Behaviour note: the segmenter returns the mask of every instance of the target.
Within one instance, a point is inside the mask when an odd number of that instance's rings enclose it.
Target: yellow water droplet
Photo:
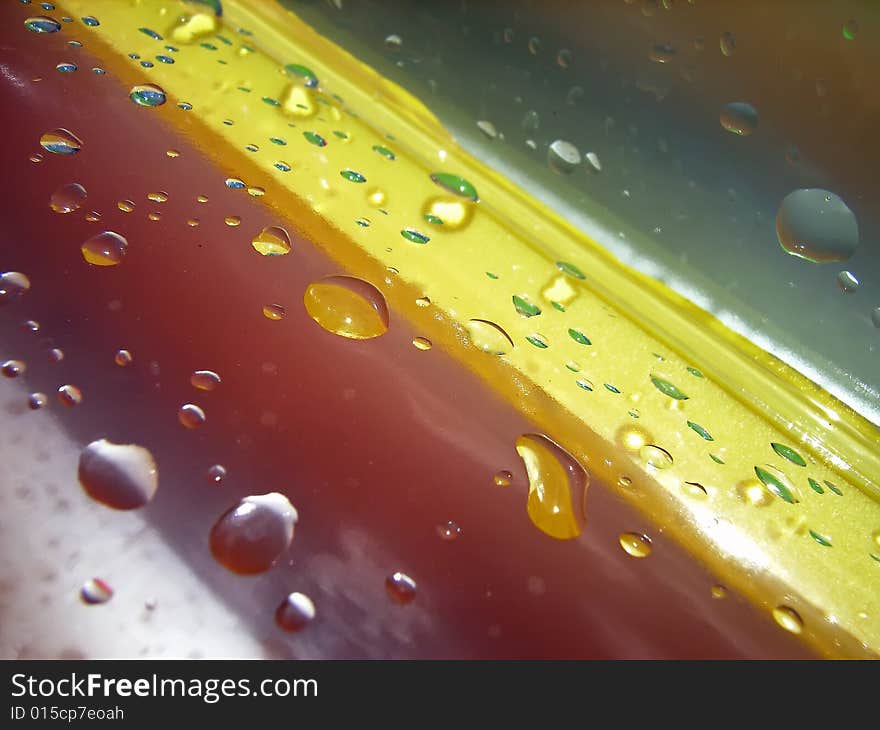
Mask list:
[[[387,200],[387,195],[382,189],[374,188],[367,192],[367,202],[374,207],[378,208],[386,204]]]
[[[737,484],[734,491],[740,500],[749,505],[759,507],[766,507],[773,503],[773,496],[767,488],[757,479],[749,479]]]
[[[546,436],[538,434],[527,434],[517,438],[516,449],[525,465],[529,481],[529,491],[527,503],[527,512],[534,525],[550,536],[559,539],[569,539],[577,537],[583,530],[586,522],[585,501],[589,478],[583,467],[565,450]]]
[[[252,241],[253,248],[262,255],[267,256],[273,256],[284,255],[290,252],[291,248],[291,243],[289,235],[285,229],[279,226],[271,226],[263,229]]]
[[[199,12],[191,15],[185,15],[179,18],[178,23],[170,30],[168,34],[175,42],[182,43],[192,43],[199,39],[217,32],[218,24],[216,17],[212,14]]]
[[[227,226],[234,227],[238,227],[241,223],[241,218],[238,216],[227,216],[224,220]]]
[[[416,337],[412,340],[413,346],[420,350],[427,350],[431,349],[432,345],[431,341],[424,337]]]
[[[149,220],[153,221],[157,221],[161,220],[161,214],[157,212],[152,212],[148,214],[148,216]]]
[[[196,197],[197,202],[202,203],[207,203],[209,199],[208,198],[207,196],[201,194]]]
[[[120,263],[126,254],[127,242],[124,237],[111,231],[105,231],[89,239],[81,245],[81,252],[84,260],[90,264],[97,266],[114,266]]]
[[[726,588],[720,584],[716,584],[711,587],[711,594],[713,598],[718,599],[722,599],[727,597],[728,592]]]
[[[438,226],[438,230],[459,230],[463,228],[470,222],[474,207],[471,202],[460,198],[444,197],[435,197],[428,200],[423,207],[422,215],[442,219],[442,225]]]
[[[267,304],[262,307],[263,314],[266,318],[274,321],[278,321],[284,318],[286,312],[283,306],[278,304]]]
[[[658,446],[651,444],[646,444],[639,449],[640,456],[647,465],[656,469],[665,469],[673,466],[673,457],[668,451]]]
[[[159,191],[157,192],[152,192],[147,195],[147,197],[150,201],[162,203],[163,202],[167,202],[168,198],[168,194],[163,191]]]
[[[314,99],[313,93],[305,86],[298,84],[291,84],[285,91],[280,100],[283,111],[290,115],[302,118],[313,116],[317,110],[317,105]]]
[[[430,307],[431,301],[428,297],[421,297],[416,300],[416,305],[422,308]]]
[[[266,193],[265,189],[259,186],[249,186],[247,189],[248,194],[254,197],[261,197]]]
[[[331,276],[309,285],[305,292],[304,303],[307,312],[312,319],[327,331],[352,339],[369,339],[385,334],[389,325],[389,316],[386,302],[380,291],[367,282],[350,276]]]
[[[793,609],[784,605],[780,605],[773,609],[772,614],[774,619],[780,627],[794,634],[800,634],[803,629],[803,621],[799,614]]]
[[[127,213],[132,212],[135,208],[135,203],[130,200],[120,200],[117,204],[117,208],[122,211]]]
[[[496,473],[493,477],[493,481],[495,485],[501,487],[506,487],[511,485],[512,479],[512,472],[505,470],[501,470]]]
[[[623,550],[633,557],[640,558],[648,557],[652,552],[651,540],[645,535],[633,532],[624,532],[619,537],[619,542]]]
[[[564,275],[560,275],[553,278],[541,291],[541,295],[548,303],[557,302],[567,307],[577,296],[577,291],[572,284],[570,278]]]
[[[466,329],[472,343],[479,349],[489,354],[502,355],[513,349],[514,345],[512,340],[506,332],[498,325],[487,320],[473,319],[468,322]]]
[[[180,152],[174,149],[170,149],[166,151],[166,155],[170,158],[176,158],[180,156]]]

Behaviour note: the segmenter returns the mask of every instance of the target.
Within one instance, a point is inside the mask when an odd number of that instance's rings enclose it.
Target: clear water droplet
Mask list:
[[[667,451],[661,447],[651,444],[645,444],[640,448],[639,453],[643,461],[650,467],[657,469],[665,469],[671,467],[674,462],[672,455]]]
[[[395,602],[402,604],[407,604],[411,602],[415,599],[417,592],[417,584],[413,579],[404,573],[400,572],[396,572],[386,578],[385,586],[388,593]]]
[[[17,301],[29,290],[31,285],[29,279],[24,273],[12,271],[0,273],[0,306],[7,305]]]
[[[510,486],[513,476],[511,472],[507,470],[499,470],[493,477],[494,486],[503,487]]]
[[[36,33],[53,33],[58,32],[61,28],[61,24],[56,20],[48,16],[35,16],[27,18],[24,22],[25,27],[29,30]]]
[[[432,349],[432,343],[428,338],[422,337],[415,337],[412,341],[413,346],[417,349],[424,351]]]
[[[779,243],[788,254],[813,262],[844,261],[853,256],[859,244],[859,228],[854,214],[840,197],[824,189],[800,189],[789,194],[784,198],[777,214],[776,226]]]
[[[178,420],[186,429],[195,429],[203,425],[206,421],[206,416],[204,410],[195,404],[188,403],[181,406],[178,412]]]
[[[619,544],[624,551],[631,556],[637,558],[641,558],[648,557],[652,552],[651,540],[646,535],[633,532],[624,532],[619,537]]]
[[[72,155],[77,153],[83,148],[83,142],[78,137],[68,130],[61,128],[57,128],[41,135],[40,140],[41,147],[50,153],[62,155]]]
[[[355,277],[343,276],[331,276],[310,284],[307,288],[304,297],[305,308],[310,317],[325,330],[350,339],[368,339],[380,336],[387,331],[389,324],[389,315],[384,296],[371,284]]]
[[[275,321],[280,321],[286,316],[286,310],[281,304],[268,304],[267,305],[263,305],[262,310],[263,315],[268,319]]]
[[[227,226],[232,227],[238,227],[241,223],[241,217],[236,215],[231,216],[224,217],[224,222]]]
[[[16,378],[25,373],[27,368],[25,362],[18,360],[6,360],[0,364],[0,372],[4,377],[11,378]]]
[[[28,407],[32,410],[38,410],[44,407],[48,402],[48,398],[45,393],[38,392],[30,394],[28,398]]]
[[[114,266],[120,264],[126,253],[128,242],[123,236],[111,231],[105,231],[89,239],[81,245],[82,256],[87,263],[97,266]]]
[[[387,49],[394,51],[399,51],[402,46],[403,40],[398,34],[392,34],[385,37],[384,44]]]
[[[219,563],[234,573],[249,575],[266,572],[288,548],[292,541],[298,517],[297,511],[284,494],[275,492],[246,497],[220,517],[211,530],[209,541],[212,554]]]
[[[576,146],[569,142],[564,140],[558,139],[551,144],[548,149],[548,165],[556,172],[562,174],[570,174],[582,161],[581,155]]]
[[[103,438],[92,442],[81,452],[78,469],[78,478],[85,492],[95,500],[113,509],[128,510],[142,507],[152,500],[158,488],[158,470],[152,454],[145,448],[132,444],[115,444]]]
[[[112,597],[114,592],[111,586],[106,582],[99,578],[92,578],[84,583],[80,591],[80,596],[83,602],[90,605],[98,605],[108,602]]]
[[[493,140],[498,137],[498,133],[496,127],[491,121],[485,120],[479,120],[476,124],[479,130],[488,138]]]
[[[291,241],[289,235],[285,229],[279,226],[270,226],[263,229],[252,241],[252,245],[255,250],[262,255],[267,256],[277,256],[284,255],[290,252],[291,248]]]
[[[277,608],[275,614],[276,624],[283,630],[289,632],[296,632],[302,630],[315,618],[316,612],[315,607],[311,599],[303,593],[293,592],[288,595]]]
[[[76,386],[70,384],[66,384],[59,387],[57,393],[60,404],[71,407],[81,404],[83,398],[82,391]]]
[[[197,370],[191,375],[190,382],[194,388],[205,391],[214,391],[221,382],[221,378],[216,372],[208,370]]]
[[[499,355],[505,354],[514,348],[513,340],[500,326],[488,320],[476,319],[470,319],[465,327],[470,340],[478,349],[488,354]]]
[[[75,211],[80,208],[87,198],[87,192],[85,188],[78,183],[68,183],[59,187],[50,197],[50,208],[55,212],[65,214]]]
[[[837,285],[841,292],[848,294],[856,291],[859,287],[860,283],[856,277],[849,271],[841,271],[837,276]]]
[[[137,105],[145,107],[156,107],[165,104],[166,100],[166,95],[164,90],[156,84],[140,84],[132,87],[129,94],[130,99]]]
[[[208,469],[206,473],[206,477],[209,482],[214,485],[219,486],[225,478],[227,474],[227,470],[223,465],[215,464]]]
[[[740,136],[747,136],[753,133],[756,129],[758,124],[759,118],[758,112],[752,105],[745,102],[733,102],[726,105],[720,116],[720,122],[722,127],[726,130]]]

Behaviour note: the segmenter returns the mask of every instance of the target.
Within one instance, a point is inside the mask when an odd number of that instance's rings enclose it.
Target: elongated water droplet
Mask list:
[[[413,243],[420,244],[426,244],[431,240],[428,236],[412,228],[406,228],[400,231],[401,236]]]
[[[349,181],[355,183],[366,183],[366,178],[362,174],[356,171],[348,169],[340,171],[340,176]]]
[[[156,107],[162,105],[166,102],[166,95],[164,90],[156,84],[140,84],[132,87],[129,94],[130,99],[137,105],[147,107]]]
[[[291,243],[289,235],[285,229],[279,226],[271,226],[263,229],[252,241],[253,248],[259,253],[265,256],[275,256],[284,255],[290,252],[291,248]]]
[[[656,469],[665,469],[671,467],[674,462],[672,455],[667,451],[661,447],[651,444],[645,444],[639,450],[640,456],[647,465]]]
[[[465,327],[471,341],[477,348],[488,354],[499,355],[505,354],[514,348],[513,340],[500,326],[487,320],[477,319],[470,319]]]
[[[777,237],[782,248],[791,255],[813,262],[844,261],[853,256],[859,244],[859,229],[855,216],[840,197],[824,189],[801,189],[788,194],[781,203],[776,220]]]
[[[45,393],[38,392],[30,394],[28,398],[28,407],[32,410],[38,410],[44,407],[48,402],[48,398]]]
[[[432,349],[432,344],[430,340],[424,337],[415,337],[412,341],[413,345],[418,349],[424,351]]]
[[[857,21],[853,19],[850,19],[843,25],[842,34],[845,39],[851,41],[855,39],[857,35],[859,26]]]
[[[660,392],[669,397],[678,400],[687,400],[689,397],[676,386],[667,380],[656,375],[651,375],[651,381]]]
[[[404,573],[400,572],[395,572],[386,579],[385,585],[388,593],[392,599],[401,604],[407,604],[413,601],[417,593],[417,584],[413,579]]]
[[[794,634],[800,634],[803,629],[803,621],[798,613],[793,609],[785,605],[781,605],[774,608],[772,612],[773,617],[777,624],[785,630]]]
[[[0,306],[10,304],[21,298],[30,288],[30,280],[24,273],[12,271],[0,273]]]
[[[708,431],[703,427],[697,423],[691,421],[687,421],[687,425],[704,439],[707,441],[713,441],[714,439]]]
[[[734,34],[730,32],[724,32],[720,38],[720,49],[722,54],[727,57],[732,56],[736,50],[736,42]]]
[[[204,410],[195,404],[188,403],[181,406],[178,412],[178,420],[186,429],[195,429],[203,425],[206,421],[206,416]]]
[[[45,133],[40,137],[40,144],[42,148],[51,153],[62,155],[70,155],[78,153],[83,148],[83,142],[70,131],[62,128],[58,128]]]
[[[85,582],[81,588],[80,592],[80,596],[83,602],[90,605],[96,605],[108,602],[112,597],[114,592],[111,586],[106,582],[99,578],[92,578]]]
[[[8,360],[0,363],[0,373],[7,378],[16,378],[23,374],[27,370],[26,365],[23,361],[17,360]]]
[[[60,403],[68,407],[72,407],[78,405],[82,402],[83,398],[82,392],[78,387],[68,384],[58,387],[57,395]]]
[[[592,344],[590,339],[582,332],[576,329],[570,328],[568,331],[569,336],[577,343],[585,346],[589,346]]]
[[[209,538],[211,552],[219,563],[234,573],[250,575],[266,572],[289,546],[293,538],[295,525],[298,519],[297,511],[285,495],[276,492],[248,496],[221,516],[212,529]]]
[[[153,499],[158,487],[158,475],[156,463],[151,453],[141,446],[130,444],[115,444],[103,438],[91,443],[81,452],[78,469],[78,476],[81,486],[93,499],[114,509],[125,510],[135,509],[143,506]]]
[[[582,161],[581,155],[577,148],[570,142],[563,140],[556,140],[548,147],[548,165],[556,172],[562,174],[570,174]]]
[[[649,538],[643,534],[632,532],[624,532],[619,537],[619,543],[624,551],[631,556],[637,558],[641,558],[648,557],[652,552],[652,546]]]
[[[120,264],[126,253],[128,242],[123,236],[111,231],[106,231],[92,237],[82,244],[81,251],[84,260],[94,266],[114,266]]]
[[[578,536],[584,528],[586,522],[585,501],[589,477],[583,467],[565,450],[546,436],[539,434],[527,434],[517,438],[516,449],[525,465],[529,480],[529,491],[527,503],[527,512],[534,525],[543,532],[557,539],[570,539]]]
[[[208,370],[198,370],[193,372],[190,381],[191,385],[197,389],[205,391],[212,391],[218,387],[221,382],[221,378],[216,372]]]
[[[319,147],[323,147],[327,145],[326,139],[316,132],[312,131],[303,131],[303,136],[309,143]]]
[[[58,32],[61,28],[61,24],[53,18],[46,16],[35,16],[27,18],[24,22],[25,27],[31,31],[37,33],[53,33]]]
[[[385,334],[389,325],[389,315],[387,305],[381,292],[368,282],[350,276],[331,276],[311,284],[307,287],[304,298],[305,308],[311,318],[327,331],[352,339],[369,339]]]
[[[278,321],[284,318],[286,314],[285,308],[279,304],[268,304],[262,306],[262,313],[266,318],[274,321]]]
[[[860,283],[856,277],[849,271],[841,271],[837,276],[837,285],[841,292],[848,294],[855,292],[859,287]]]
[[[315,618],[316,612],[315,607],[311,599],[303,593],[293,592],[286,597],[277,608],[275,614],[276,624],[286,632],[296,632],[302,630]]]
[[[782,472],[774,467],[766,465],[764,466],[755,466],[754,471],[760,481],[774,494],[785,502],[793,504],[799,501],[796,491]]]
[[[317,87],[319,83],[318,78],[311,69],[303,65],[290,63],[284,66],[284,72],[288,75],[301,80],[307,87],[312,88]]]
[[[85,188],[78,183],[68,183],[58,188],[52,195],[50,199],[50,207],[54,212],[65,214],[75,211],[80,208],[87,198],[87,192]]]
[[[469,182],[465,179],[452,173],[436,172],[430,175],[431,180],[446,191],[475,202],[479,200],[476,188]]]
[[[757,127],[759,118],[757,110],[751,105],[745,102],[733,102],[725,106],[720,116],[720,123],[725,130],[740,136],[747,136],[753,133]]]
[[[800,454],[790,447],[780,443],[772,442],[771,446],[776,453],[791,462],[799,466],[804,467],[806,466],[806,462]]]
[[[519,314],[527,318],[540,315],[541,313],[541,309],[524,298],[513,294],[512,300],[514,307]]]

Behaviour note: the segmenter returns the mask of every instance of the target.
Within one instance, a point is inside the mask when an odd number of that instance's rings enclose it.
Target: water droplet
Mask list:
[[[253,197],[260,197],[264,196],[266,191],[263,187],[257,186],[249,186],[247,189],[247,193]]]
[[[498,135],[497,129],[491,121],[485,120],[479,120],[476,124],[479,130],[489,139],[496,139]]]
[[[781,443],[771,442],[772,449],[778,454],[789,461],[799,466],[804,467],[806,466],[806,462],[800,454],[790,447]]]
[[[619,537],[619,543],[623,550],[632,557],[641,558],[648,557],[652,552],[651,540],[646,535],[633,532],[624,532]]]
[[[402,45],[402,38],[396,34],[392,34],[385,37],[384,44],[387,49],[394,51],[399,51]]]
[[[224,218],[224,223],[228,226],[232,227],[236,227],[241,224],[241,220],[240,216],[232,215],[234,216],[228,216]]]
[[[837,276],[837,284],[840,291],[847,294],[855,292],[859,288],[860,283],[856,277],[849,271],[841,271]]]
[[[348,169],[340,171],[340,176],[349,181],[355,183],[365,183],[366,179],[363,175],[356,171]]]
[[[432,344],[430,340],[424,337],[416,337],[412,339],[412,343],[417,349],[422,350],[429,350],[432,348]]]
[[[69,183],[59,187],[50,198],[50,207],[53,211],[64,214],[72,212],[80,208],[88,196],[85,188],[78,183]]]
[[[529,53],[534,56],[538,54],[541,50],[541,46],[542,44],[540,38],[535,36],[530,38],[527,45]]]
[[[472,343],[480,350],[488,354],[499,355],[505,354],[514,348],[513,340],[500,326],[488,320],[476,319],[470,319],[466,326],[467,333]]]
[[[56,65],[56,70],[62,73],[71,73],[77,71],[77,65],[73,63],[69,62],[62,62]]]
[[[24,22],[25,27],[36,33],[55,33],[61,29],[61,24],[53,18],[46,16],[36,16],[27,18]]]
[[[842,490],[836,485],[834,483],[824,479],[824,484],[834,493],[839,496],[842,496],[843,494]]]
[[[381,292],[368,282],[350,276],[331,276],[309,285],[305,293],[304,302],[307,313],[318,324],[327,331],[352,339],[369,339],[385,334],[389,325],[389,315],[387,305]]]
[[[585,378],[580,378],[575,381],[577,386],[586,391],[592,392],[594,388],[592,381]]]
[[[448,541],[455,541],[461,534],[461,529],[459,525],[453,521],[447,521],[447,522],[436,527],[436,531],[441,540]]]
[[[48,359],[50,363],[56,363],[61,362],[64,358],[64,353],[61,349],[57,348],[51,348],[48,353]]]
[[[48,402],[48,398],[45,393],[38,392],[30,394],[28,398],[28,407],[32,410],[38,410],[44,407]]]
[[[640,448],[639,453],[643,461],[650,467],[657,469],[665,469],[671,467],[674,462],[672,455],[667,451],[661,447],[651,444],[645,444]]]
[[[81,18],[82,22],[86,25],[90,27],[96,27],[100,25],[99,21],[96,17],[92,16],[86,16]]]
[[[83,398],[82,392],[77,386],[66,384],[59,387],[57,391],[57,395],[60,403],[68,407],[72,407],[78,405],[82,402]]]
[[[599,173],[602,171],[602,167],[601,162],[598,156],[593,152],[589,152],[584,156],[588,164],[587,169],[588,172]]]
[[[206,477],[209,482],[215,485],[219,486],[227,475],[227,471],[225,467],[219,464],[214,464],[206,471]]]
[[[148,193],[147,197],[150,201],[154,202],[161,203],[167,202],[168,198],[168,194],[163,191],[155,192]]]
[[[217,373],[209,370],[197,370],[191,375],[190,382],[194,388],[205,391],[213,391],[221,382],[221,378]]]
[[[70,131],[62,128],[58,128],[43,134],[40,139],[40,144],[42,148],[51,153],[63,155],[70,155],[78,153],[82,148],[83,142]]]
[[[99,578],[92,578],[84,583],[80,591],[81,598],[86,604],[93,605],[102,604],[108,602],[112,597],[114,592],[111,586],[106,582]]]
[[[809,532],[810,536],[820,545],[824,547],[832,547],[832,543],[831,538],[818,532],[814,530],[810,529]]]
[[[82,256],[87,263],[97,266],[114,266],[120,264],[126,253],[128,242],[123,236],[111,231],[106,231],[92,237],[82,244],[81,249]]]
[[[233,189],[242,189],[246,187],[246,183],[242,180],[238,178],[230,177],[225,179],[225,184],[228,188]]]
[[[402,237],[416,244],[426,244],[431,240],[428,236],[412,228],[406,228],[400,231]]]
[[[714,439],[708,431],[703,427],[699,424],[688,420],[687,425],[694,431],[707,441],[714,441]]]
[[[203,425],[206,421],[206,416],[202,408],[194,404],[188,403],[181,406],[178,412],[178,420],[186,429],[195,429]]]
[[[475,202],[479,200],[476,188],[469,182],[460,176],[449,173],[439,172],[435,172],[430,175],[431,180],[440,187],[449,192]]]
[[[706,499],[708,496],[708,491],[703,485],[697,482],[684,482],[682,485],[682,491],[688,496],[695,499]]]
[[[777,624],[784,629],[794,634],[800,634],[803,629],[803,622],[799,614],[793,609],[785,605],[781,605],[774,608],[772,612],[773,617]]]
[[[19,272],[10,271],[0,274],[0,306],[10,304],[16,301],[30,289],[30,281],[27,276]]]
[[[271,226],[263,229],[252,241],[252,245],[255,250],[262,255],[267,256],[275,256],[284,255],[290,252],[291,248],[291,243],[289,235],[285,229],[279,226]]]
[[[303,81],[306,87],[310,88],[314,88],[318,86],[319,80],[312,70],[303,65],[297,64],[288,64],[284,66],[284,71],[287,75],[292,76]]]
[[[380,145],[374,145],[372,148],[373,150],[383,157],[391,161],[395,160],[396,156],[394,152],[390,149],[384,146]]]
[[[501,470],[496,473],[493,477],[493,481],[496,486],[501,487],[505,487],[510,486],[513,477],[511,472],[507,470]]]
[[[512,300],[514,307],[519,314],[527,318],[540,315],[541,313],[541,309],[535,305],[529,302],[524,298],[513,294]]]
[[[578,536],[584,528],[586,520],[585,501],[589,478],[583,467],[565,450],[546,436],[539,434],[527,434],[517,438],[516,449],[525,465],[529,481],[527,512],[534,525],[543,532],[557,539],[570,539]]]
[[[166,102],[166,95],[163,89],[157,85],[153,84],[140,84],[132,87],[129,96],[132,101],[139,106],[150,107],[156,107],[162,105]]]
[[[427,297],[419,297],[415,302],[418,307],[425,308],[430,306],[431,300]]]
[[[315,618],[316,611],[312,600],[304,594],[297,592],[293,592],[288,595],[277,608],[275,614],[276,624],[285,631],[292,632],[300,631]]]
[[[872,310],[871,315],[871,321],[875,328],[880,328],[880,307],[877,307]],[[2,298],[0,298],[0,304],[2,304]]]
[[[855,216],[840,197],[824,189],[799,189],[787,195],[780,206],[776,220],[777,237],[782,248],[789,254],[814,262],[845,261],[853,255],[859,243],[859,230]]]
[[[566,69],[570,66],[571,62],[571,52],[567,49],[561,49],[557,54],[557,64],[562,68]]]
[[[187,111],[191,110],[193,108],[191,103],[185,102],[179,102],[177,106],[182,110]]]
[[[759,118],[757,110],[750,104],[743,102],[733,102],[726,105],[720,116],[720,122],[722,127],[729,132],[742,136],[747,136],[751,134],[756,130]]]
[[[408,604],[416,597],[417,589],[417,584],[413,579],[404,573],[400,572],[396,572],[386,578],[385,585],[388,593],[392,599],[401,604]]]
[[[541,349],[547,349],[549,345],[545,337],[538,333],[534,333],[526,337],[526,340],[532,345]]]
[[[101,214],[96,211],[91,211],[84,216],[86,221],[91,222],[99,222],[102,218]]]
[[[589,346],[592,344],[590,339],[582,332],[576,329],[570,328],[568,331],[569,336],[577,343],[585,346]]]
[[[763,467],[755,466],[754,469],[755,473],[760,481],[774,494],[785,502],[793,504],[799,501],[795,488],[789,482],[786,476],[779,470],[769,465]]]
[[[660,392],[669,397],[678,400],[687,400],[688,396],[682,392],[679,388],[667,380],[655,375],[651,375],[651,381]]]
[[[550,167],[556,172],[562,174],[570,174],[581,162],[581,155],[577,148],[572,143],[560,139],[555,141],[549,146],[547,159]]]
[[[286,314],[285,308],[279,304],[267,304],[262,307],[262,314],[268,319],[275,321],[283,319]]]
[[[321,135],[316,132],[312,131],[303,131],[303,136],[307,141],[313,145],[320,147],[323,147],[327,145],[326,141]]]
[[[219,563],[234,573],[250,575],[265,572],[274,564],[291,543],[298,518],[297,510],[283,494],[274,492],[246,497],[235,506],[222,515],[211,530],[209,541],[212,554]]]
[[[855,39],[857,35],[859,26],[857,21],[853,19],[850,19],[843,25],[842,34],[845,39],[851,41]]]
[[[730,32],[724,32],[720,38],[720,49],[722,54],[727,57],[732,56],[736,50],[736,42],[734,34]]]
[[[23,361],[17,360],[8,360],[0,363],[0,373],[7,378],[16,378],[23,374],[27,370],[26,365]]]
[[[121,349],[116,352],[114,356],[114,360],[115,364],[121,367],[125,367],[132,363],[133,359],[132,355],[129,351],[124,349]]]
[[[81,452],[78,469],[78,478],[85,492],[98,502],[117,510],[129,510],[142,507],[152,500],[158,488],[158,475],[156,463],[151,453],[143,447],[132,444],[115,444],[103,438],[92,442]]]
[[[671,61],[676,56],[676,49],[671,43],[660,43],[653,46],[649,55],[650,60],[659,64],[665,64]]]
[[[130,200],[121,200],[117,202],[117,208],[123,212],[129,213],[134,211],[135,207],[136,207],[134,202]]]

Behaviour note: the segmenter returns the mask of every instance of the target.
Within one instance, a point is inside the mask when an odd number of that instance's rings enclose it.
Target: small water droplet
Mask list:
[[[284,255],[290,252],[291,248],[291,241],[289,235],[285,229],[279,226],[270,226],[263,229],[252,241],[252,245],[255,250],[262,255],[267,256],[277,256]]]
[[[793,504],[799,501],[796,490],[782,471],[770,465],[763,466],[755,466],[754,471],[758,478],[768,490],[787,503]]]
[[[639,453],[643,461],[650,467],[657,469],[665,469],[671,467],[674,462],[672,455],[667,451],[661,447],[651,444],[645,444],[640,448]]]
[[[135,207],[135,203],[130,200],[121,200],[117,202],[117,208],[123,212],[129,213],[134,211]]]
[[[191,385],[197,389],[205,391],[213,391],[221,382],[220,376],[215,372],[208,370],[196,370],[191,376],[190,381]]]
[[[777,624],[785,630],[795,634],[800,634],[803,629],[803,622],[799,614],[793,609],[785,605],[781,605],[774,608],[772,612],[773,617]]]
[[[431,300],[427,297],[419,297],[415,302],[418,307],[425,308],[431,306]]]
[[[37,33],[53,33],[58,32],[61,28],[61,24],[56,20],[48,16],[35,16],[27,18],[24,22],[25,27],[31,31]]]
[[[368,282],[350,276],[331,276],[310,284],[306,289],[304,300],[306,310],[311,318],[325,330],[352,339],[369,339],[385,334],[389,325],[389,315],[387,305],[381,292]]]
[[[535,526],[552,537],[559,539],[570,539],[578,536],[584,528],[586,522],[585,501],[589,478],[588,474],[572,455],[546,436],[539,434],[527,434],[517,438],[516,449],[525,465],[529,480],[529,491],[527,503],[527,513]]]
[[[92,442],[81,452],[78,469],[78,478],[85,492],[97,501],[109,507],[120,510],[129,510],[142,507],[152,500],[158,488],[158,470],[152,454],[145,448],[132,444],[115,444],[103,438]]]
[[[736,52],[736,40],[734,34],[730,32],[726,32],[721,35],[719,44],[721,52],[725,57],[730,57]]]
[[[285,631],[290,632],[300,631],[314,619],[316,614],[315,606],[310,598],[304,594],[297,592],[293,592],[286,597],[277,608],[275,614],[276,624]]]
[[[133,359],[132,353],[125,349],[121,349],[116,352],[114,356],[114,360],[115,364],[121,367],[125,367],[132,363]]]
[[[362,174],[356,171],[348,169],[343,169],[345,170],[340,171],[340,176],[349,181],[355,183],[366,183],[366,178]]]
[[[622,549],[628,554],[633,557],[640,558],[648,557],[652,552],[652,547],[650,538],[643,534],[632,532],[624,532],[619,537],[619,542]]]
[[[570,66],[571,62],[571,52],[567,49],[563,48],[558,52],[556,57],[557,63],[561,68],[566,69]]]
[[[491,121],[485,120],[479,120],[476,124],[479,130],[488,138],[493,140],[498,137],[498,133],[496,127]]]
[[[186,429],[195,429],[203,425],[206,421],[206,416],[202,408],[194,404],[188,403],[181,406],[178,412],[178,420]]]
[[[849,271],[841,271],[837,276],[837,284],[840,291],[847,294],[855,292],[859,287],[860,283],[856,277]]]
[[[676,54],[676,49],[671,43],[658,43],[653,46],[649,55],[650,60],[659,64],[666,64],[673,60]]]
[[[248,575],[266,572],[291,545],[298,516],[297,511],[284,494],[274,493],[248,496],[221,516],[212,528],[209,539],[211,552],[219,563],[234,573]]]
[[[410,228],[406,228],[400,231],[401,236],[413,243],[420,244],[427,244],[431,239],[426,235],[417,230]]]
[[[514,348],[513,340],[500,326],[487,320],[477,319],[470,319],[465,327],[470,340],[478,349],[488,354],[499,355],[505,354]]]
[[[111,586],[106,582],[99,578],[92,578],[84,583],[80,591],[80,595],[83,602],[90,605],[96,605],[108,602],[112,597],[114,592]]]
[[[51,153],[62,155],[72,155],[77,153],[83,148],[83,142],[70,131],[62,128],[58,128],[45,133],[40,138],[40,144],[42,148]]]
[[[432,344],[430,340],[424,337],[415,337],[412,341],[413,346],[420,350],[429,350],[432,348]]]
[[[8,360],[0,363],[0,373],[7,378],[16,378],[25,373],[26,369],[26,365],[23,361],[17,360]]]
[[[206,476],[207,480],[212,484],[219,486],[227,474],[227,469],[223,466],[219,464],[212,465],[207,471]]]
[[[446,541],[455,541],[461,534],[461,528],[455,521],[448,521],[436,527],[436,531],[441,540]]]
[[[111,231],[106,231],[92,237],[82,244],[81,249],[82,256],[87,263],[97,266],[114,266],[120,264],[126,253],[128,242],[123,236]]]
[[[87,192],[85,188],[78,183],[69,183],[58,187],[50,198],[50,207],[53,211],[63,214],[73,212],[80,208],[87,198]]]
[[[240,216],[228,216],[224,218],[225,225],[232,227],[236,227],[241,224],[241,220]]]
[[[10,271],[0,274],[0,306],[10,304],[16,301],[24,295],[30,288],[30,280],[26,275],[19,272]]]
[[[582,159],[580,153],[575,145],[565,140],[558,139],[549,146],[547,159],[550,167],[556,172],[562,174],[569,174],[581,163]]]
[[[45,393],[38,392],[30,394],[28,398],[28,407],[32,410],[38,410],[44,407],[48,402],[48,398]]]
[[[56,65],[56,70],[62,73],[71,73],[77,71],[77,65],[71,62],[62,62]]]
[[[388,593],[392,599],[401,604],[407,604],[413,601],[416,596],[417,590],[417,584],[413,579],[404,573],[400,572],[396,572],[386,578],[385,585]]]
[[[501,487],[505,487],[510,486],[513,476],[511,472],[507,470],[501,470],[496,473],[493,477],[493,481],[496,486]]]
[[[83,398],[82,392],[77,386],[66,384],[59,387],[57,393],[60,404],[71,407],[78,405],[82,402]]]
[[[398,34],[392,34],[385,37],[384,44],[387,49],[394,51],[399,51],[402,46],[403,40]]]
[[[723,599],[727,597],[728,593],[727,589],[723,585],[717,584],[711,587],[711,594],[713,598],[718,599]]]
[[[720,122],[722,127],[729,132],[742,136],[747,136],[751,134],[756,130],[759,118],[757,110],[750,104],[743,102],[732,102],[725,106],[720,116]]]
[[[851,41],[855,39],[857,35],[859,26],[858,22],[854,19],[850,19],[843,25],[842,34],[845,39]]]
[[[262,306],[262,313],[266,318],[274,321],[278,321],[284,318],[286,314],[285,308],[279,304],[268,304]]]
[[[822,189],[799,189],[787,195],[780,206],[776,219],[777,237],[782,248],[791,255],[813,262],[845,261],[855,253],[859,243],[859,230],[855,216],[842,199],[833,193]]]

